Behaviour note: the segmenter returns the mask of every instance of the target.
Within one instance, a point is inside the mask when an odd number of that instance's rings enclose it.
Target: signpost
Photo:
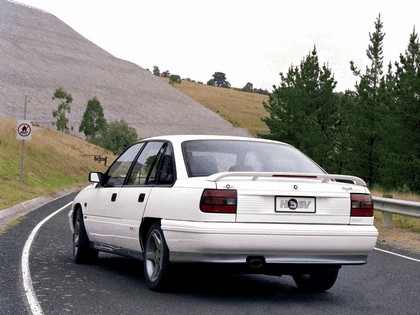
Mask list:
[[[26,116],[27,100],[28,96],[26,95],[25,94],[24,113],[24,120],[18,120],[17,125],[17,140],[22,140],[21,158],[20,165],[20,182],[24,184],[24,148],[25,140],[31,140],[32,136],[32,122],[27,120],[26,121]]]
[[[17,140],[23,140],[23,141],[27,140],[31,140],[32,136],[32,122],[27,120],[18,120],[17,131]]]

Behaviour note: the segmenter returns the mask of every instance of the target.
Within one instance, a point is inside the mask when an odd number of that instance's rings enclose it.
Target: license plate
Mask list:
[[[301,213],[315,213],[316,209],[316,201],[314,197],[304,197],[282,196],[277,196],[275,199],[275,211],[278,212]]]

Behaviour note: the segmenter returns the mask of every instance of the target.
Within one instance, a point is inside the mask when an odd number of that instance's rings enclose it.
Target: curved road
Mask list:
[[[221,314],[419,314],[420,306],[420,256],[409,259],[376,250],[371,254],[367,265],[342,267],[336,285],[326,293],[305,293],[297,290],[291,277],[278,277],[254,275],[245,275],[190,268],[179,272],[175,277],[173,289],[166,293],[157,293],[149,290],[144,280],[142,262],[117,256],[100,253],[98,265],[76,265],[73,261],[72,253],[71,234],[67,220],[68,207],[58,212],[41,226],[33,239],[28,258],[30,277],[29,282],[33,285],[35,302],[39,303],[39,309],[29,305],[23,282],[26,275],[22,277],[22,254],[25,244],[33,229],[44,219],[71,201],[75,194],[71,194],[58,199],[30,213],[17,224],[0,234],[0,314],[31,314],[31,306],[37,314]]]

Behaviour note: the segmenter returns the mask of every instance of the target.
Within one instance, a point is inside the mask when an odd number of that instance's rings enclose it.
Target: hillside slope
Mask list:
[[[184,80],[179,84],[173,86],[178,90],[182,92],[219,115],[223,118],[230,122],[235,126],[248,130],[251,135],[255,136],[259,134],[265,134],[269,133],[269,129],[261,118],[269,116],[262,103],[267,102],[269,97],[265,95],[241,91],[231,88],[230,89],[210,86]],[[165,78],[160,78],[165,82],[170,82]]]
[[[93,159],[93,155],[107,156],[108,167],[115,158],[113,154],[74,136],[46,128],[34,127],[32,140],[25,142],[24,174],[23,183],[20,182],[20,175],[21,141],[16,140],[17,121],[0,115],[0,210],[27,200],[52,193],[58,190],[85,185],[88,181],[88,172],[95,170],[102,171],[106,169],[104,162],[99,163]]]
[[[54,16],[45,12],[4,0],[0,0],[0,114],[16,118],[22,118],[25,93],[29,96],[28,119],[41,125],[51,127],[53,121],[52,112],[58,105],[57,100],[52,100],[52,96],[56,88],[60,87],[73,95],[72,111],[68,116],[71,126],[77,131],[88,101],[95,96],[99,99],[104,110],[106,120],[111,121],[123,119],[136,129],[141,138],[155,135],[185,133],[195,133],[249,135],[246,131],[231,124],[218,115],[172,87],[139,66],[115,57],[86,39]],[[137,40],[141,41],[141,32]]]

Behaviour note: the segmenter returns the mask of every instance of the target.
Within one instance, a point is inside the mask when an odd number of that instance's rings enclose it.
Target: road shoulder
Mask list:
[[[81,189],[77,187],[75,188],[71,188],[59,191],[51,195],[38,197],[34,199],[30,200],[24,202],[14,206],[7,209],[0,210],[0,233],[9,227],[19,222],[19,218],[35,210],[52,201],[56,199],[74,192]]]

